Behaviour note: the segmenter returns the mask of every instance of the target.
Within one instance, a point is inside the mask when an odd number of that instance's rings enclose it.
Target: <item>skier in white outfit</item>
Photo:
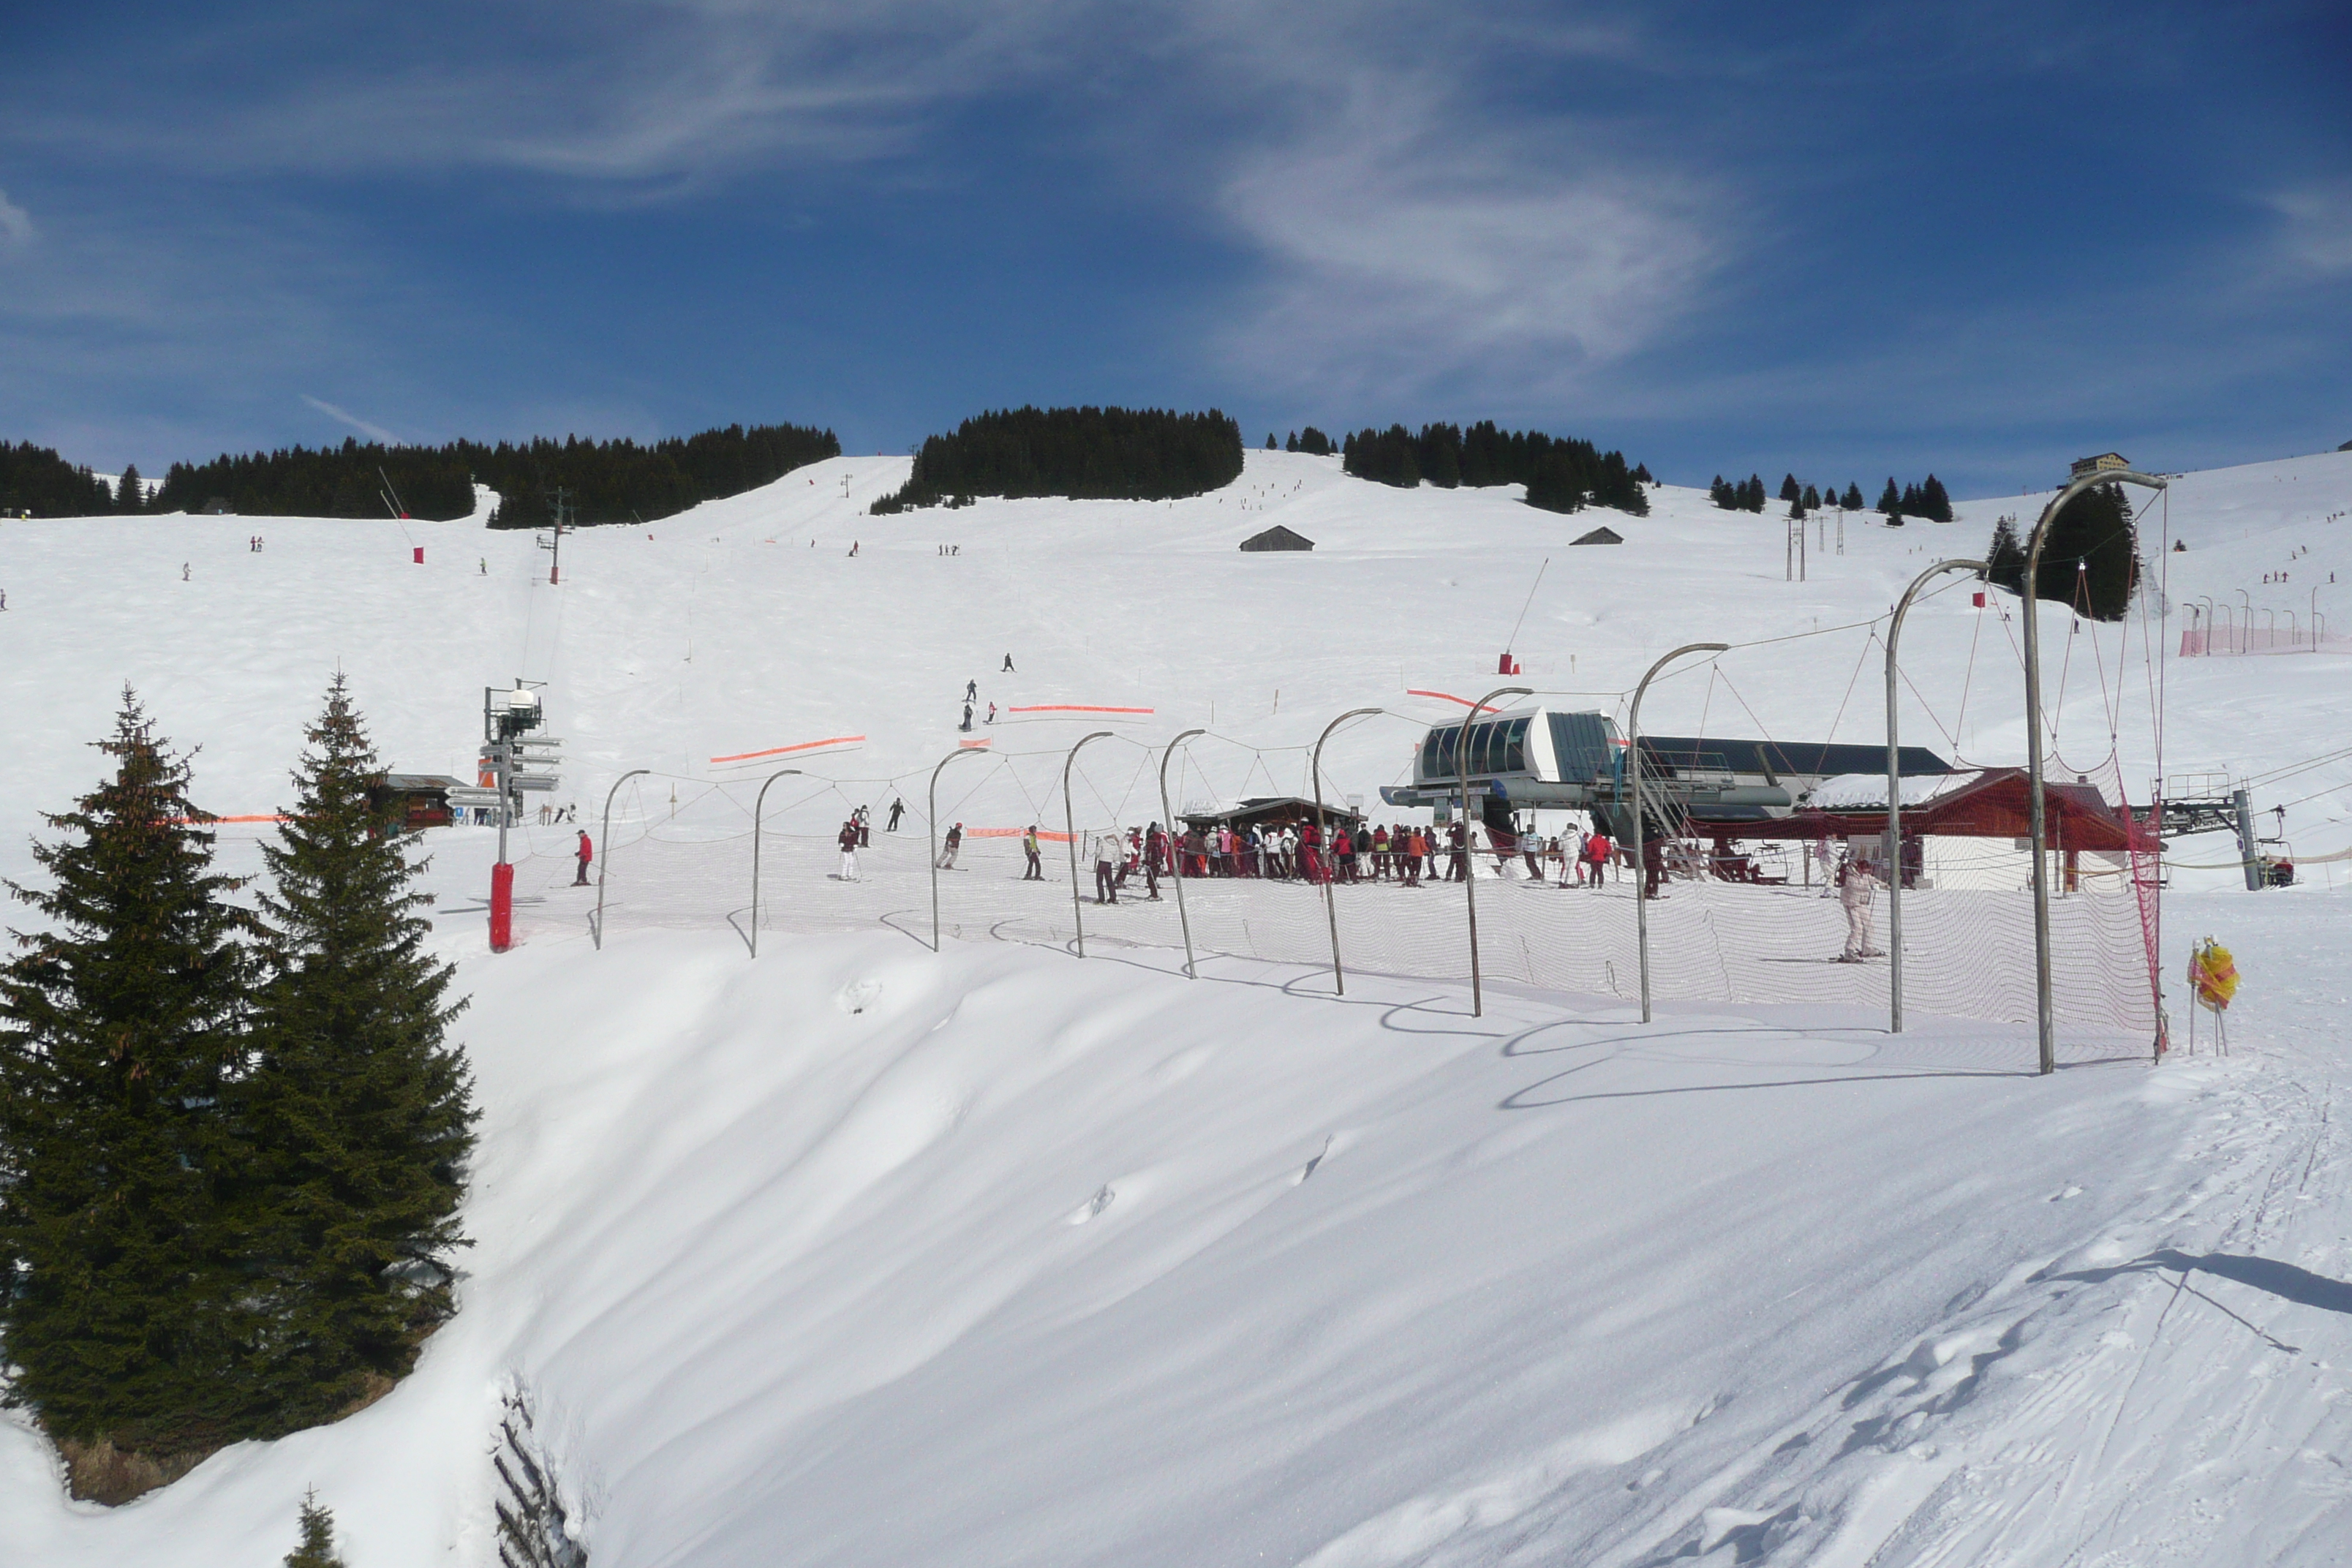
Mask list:
[[[1885,955],[1872,946],[1872,907],[1877,879],[1872,864],[1848,854],[1840,863],[1835,876],[1838,896],[1847,924],[1847,942],[1840,961],[1855,962]]]

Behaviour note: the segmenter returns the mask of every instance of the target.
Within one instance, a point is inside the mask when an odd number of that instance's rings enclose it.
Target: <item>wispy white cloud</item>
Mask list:
[[[1228,353],[1261,374],[1360,394],[1395,395],[1438,384],[1475,393],[1507,385],[1521,394],[1559,394],[1595,369],[1645,348],[1692,306],[1734,247],[1720,214],[1729,209],[1699,177],[1593,151],[1566,124],[1506,133],[1407,81],[1374,79],[1346,113],[1297,144],[1265,148],[1244,159],[1222,190],[1220,207],[1240,235],[1264,255],[1272,274],[1252,310],[1223,338]]]
[[[2307,275],[2328,277],[2352,272],[2352,180],[2312,184],[2272,194],[2265,203],[2284,221],[2278,238],[2280,258],[2290,267]]]
[[[384,427],[363,419],[333,404],[315,397],[308,394],[299,394],[299,399],[302,403],[377,442],[389,447],[404,445],[402,438]]]
[[[431,52],[394,47],[341,62],[306,56],[302,71],[267,78],[251,92],[176,100],[173,114],[112,114],[100,105],[22,113],[16,137],[74,152],[166,160],[206,174],[417,173],[499,168],[591,184],[644,184],[667,195],[745,166],[782,162],[856,163],[907,151],[932,110],[1014,83],[1064,58],[1087,30],[1062,24],[1092,7],[1083,0],[1035,0],[978,8],[940,0],[801,0],[785,5],[709,0],[645,0],[598,8],[563,8],[561,26],[530,31],[528,14],[512,7],[423,6],[443,33]]]
[[[30,245],[36,231],[29,214],[21,206],[10,201],[5,191],[0,191],[0,253],[21,249]]]

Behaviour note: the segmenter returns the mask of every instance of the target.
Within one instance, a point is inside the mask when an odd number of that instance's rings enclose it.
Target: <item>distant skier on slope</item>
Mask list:
[[[963,838],[963,831],[961,822],[950,826],[944,837],[942,853],[937,863],[939,869],[953,869]]]
[[[1004,656],[1002,668],[1002,672],[1015,672],[1013,663],[1008,651]]]
[[[964,699],[968,704],[978,701],[976,679],[971,679],[967,681],[967,689]]]
[[[858,840],[858,826],[853,817],[845,821],[837,836],[837,843],[841,852],[841,865],[836,879],[846,881],[859,880],[856,854]]]
[[[593,857],[591,837],[583,829],[578,832],[575,851],[577,868],[574,886],[586,886],[589,879],[589,868]]]
[[[1024,836],[1022,847],[1026,859],[1026,868],[1022,880],[1044,880],[1037,826],[1031,825]]]
[[[966,701],[962,706],[960,728],[961,731],[968,732],[972,730],[973,709],[971,701]]]
[[[904,799],[894,797],[886,824],[886,833],[893,833],[897,831],[905,811]]]

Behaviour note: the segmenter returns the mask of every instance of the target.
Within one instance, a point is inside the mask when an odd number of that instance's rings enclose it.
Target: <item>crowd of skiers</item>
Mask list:
[[[1146,883],[1148,898],[1158,898],[1158,880],[1164,877],[1289,880],[1316,884],[1391,882],[1405,886],[1466,879],[1472,852],[1461,823],[1437,826],[1333,824],[1328,830],[1312,820],[1287,824],[1193,826],[1171,835],[1156,821],[1147,828],[1106,829],[1086,835],[1086,861],[1096,868],[1097,902],[1115,902],[1117,891],[1139,875]],[[1556,878],[1559,886],[1600,888],[1619,848],[1604,831],[1572,828],[1557,837],[1495,837],[1476,853],[1494,855],[1499,868],[1514,858],[1524,859],[1531,881]],[[1023,839],[1028,864],[1024,879],[1042,879],[1036,828],[1032,826]]]
[[[1335,824],[1328,830],[1312,820],[1288,824],[1195,826],[1172,834],[1156,821],[1142,828],[1108,828],[1083,834],[1083,862],[1093,869],[1096,903],[1116,904],[1131,881],[1140,879],[1147,901],[1159,901],[1161,878],[1241,879],[1328,883],[1393,882],[1406,887],[1467,879],[1472,853],[1493,856],[1499,874],[1516,858],[1524,864],[1528,883],[1601,889],[1612,865],[1628,855],[1597,821],[1590,830],[1572,825],[1556,837],[1488,829],[1487,844],[1474,850],[1461,821],[1435,826]],[[1842,963],[1885,956],[1872,944],[1874,896],[1882,879],[1879,868],[1865,857],[1839,853],[1823,891],[1838,898],[1848,928]],[[861,805],[840,826],[838,880],[858,881],[857,851],[870,843],[869,810]],[[1669,872],[1668,840],[1646,837],[1641,849],[1640,895],[1657,899]],[[1045,880],[1040,828],[1032,824],[1022,836],[1025,880]],[[937,868],[954,870],[965,837],[962,823],[953,823],[943,835]],[[1717,864],[1713,872],[1725,880],[1751,879]],[[587,835],[581,834],[581,879],[587,877]],[[894,799],[888,830],[895,830],[905,806]]]

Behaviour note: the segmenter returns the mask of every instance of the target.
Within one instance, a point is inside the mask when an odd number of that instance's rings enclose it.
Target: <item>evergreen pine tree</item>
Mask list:
[[[1265,446],[1265,449],[1271,451],[1278,449],[1275,436],[1270,431],[1267,435]]]
[[[1890,517],[1902,515],[1902,500],[1895,479],[1889,476],[1875,510]]]
[[[1633,478],[1639,483],[1646,485],[1654,485],[1656,482],[1644,464],[1637,466],[1633,472]]]
[[[1989,583],[2007,589],[2013,594],[2021,594],[2025,563],[2025,550],[2011,517],[2004,515],[1998,519],[1986,557],[1987,568],[1984,576]]]
[[[1746,510],[1760,514],[1763,510],[1766,503],[1766,488],[1759,476],[1752,473],[1743,489],[1743,503]]]
[[[1290,453],[1296,453],[1299,451],[1298,434],[1294,430],[1288,434],[1284,449]]]
[[[1857,482],[1850,482],[1844,494],[1838,503],[1844,510],[1860,510],[1863,507],[1863,496]]]
[[[1824,504],[1822,495],[1815,486],[1809,484],[1803,488],[1801,499],[1803,505],[1808,512],[1818,510]]]
[[[2077,494],[2052,521],[2044,539],[2035,597],[2066,605],[2086,618],[2109,622],[2124,619],[2142,574],[2132,510],[2119,485],[2103,484]],[[1997,523],[1988,559],[1988,581],[2014,594],[2022,594],[2027,563],[2026,539],[2005,516]]]
[[[1948,494],[1938,479],[1931,473],[1920,487],[1920,509],[1919,515],[1939,522],[1950,522],[1954,519]]]
[[[1808,515],[1808,510],[1801,495],[1789,502],[1790,510],[1788,514],[1790,518],[1801,520]]]
[[[1733,487],[1718,473],[1714,479],[1709,488],[1709,495],[1712,501],[1717,508],[1724,510],[1738,510],[1739,502]]]
[[[335,677],[294,778],[298,799],[265,855],[276,889],[260,900],[273,971],[255,1009],[259,1058],[237,1099],[256,1153],[237,1211],[255,1248],[272,1331],[257,1372],[271,1391],[280,1430],[319,1422],[411,1369],[422,1334],[452,1314],[449,1254],[465,1243],[456,1220],[474,1114],[463,1050],[445,1042],[446,1026],[462,1007],[445,999],[452,970],[425,952],[429,924],[417,911],[431,900],[411,887],[420,869],[400,835],[396,806],[379,805],[370,792],[381,768],[341,676]]]
[[[335,1546],[333,1520],[330,1510],[317,1504],[315,1489],[306,1491],[299,1513],[300,1544],[283,1559],[283,1568],[345,1568]]]
[[[127,465],[119,480],[114,498],[114,510],[122,513],[133,513],[145,511],[144,490],[135,464]]]
[[[1784,480],[1779,493],[1779,499],[1783,501],[1792,502],[1800,500],[1802,492],[1792,473],[1784,476]]]
[[[161,1458],[205,1452],[254,1430],[257,1401],[242,1365],[252,1331],[219,1194],[242,1157],[228,1103],[243,1060],[250,919],[227,901],[239,881],[212,872],[210,820],[188,797],[189,766],[152,734],[151,721],[127,687],[112,736],[97,745],[115,761],[115,775],[46,823],[68,837],[33,849],[52,887],[8,889],[46,918],[46,931],[16,934],[22,952],[0,971],[0,1340],[15,1370],[7,1398],[30,1408],[60,1444],[99,1443]]]

